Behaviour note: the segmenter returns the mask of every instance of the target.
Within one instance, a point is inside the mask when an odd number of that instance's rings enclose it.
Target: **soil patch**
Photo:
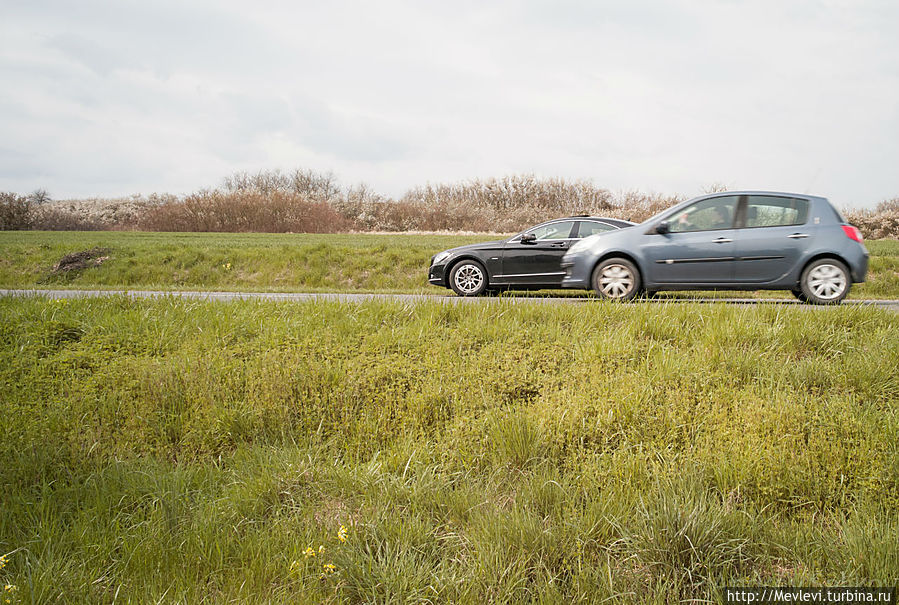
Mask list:
[[[97,247],[93,249],[66,254],[60,260],[51,270],[51,274],[58,274],[81,270],[91,267],[99,266],[109,258],[110,249]]]

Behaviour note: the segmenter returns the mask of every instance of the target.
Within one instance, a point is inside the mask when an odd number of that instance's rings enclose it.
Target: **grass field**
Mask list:
[[[438,251],[455,246],[493,239],[500,236],[486,235],[259,234],[105,232],[0,232],[0,288],[79,288],[197,290],[420,293],[445,294],[446,290],[427,285],[427,267],[431,256]],[[872,254],[868,283],[853,286],[850,298],[899,298],[899,240],[881,240],[866,243]],[[50,270],[66,254],[93,248],[105,248],[108,259],[101,266],[55,276]],[[579,291],[567,291],[565,295],[583,296]],[[762,296],[784,296],[778,293]]]
[[[0,583],[15,584],[20,602],[465,603],[671,602],[715,596],[724,585],[899,585],[899,315],[872,308],[745,307],[695,304],[550,306],[492,301],[485,305],[204,302],[115,298],[96,300],[0,299],[0,554],[8,554]]]

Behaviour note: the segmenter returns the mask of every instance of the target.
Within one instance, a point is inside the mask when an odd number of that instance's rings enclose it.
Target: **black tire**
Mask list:
[[[449,276],[449,285],[458,296],[477,296],[482,294],[486,291],[488,284],[488,275],[486,270],[482,264],[473,260],[463,260],[453,266]]]
[[[791,292],[800,302],[806,303],[809,301],[808,300],[802,290],[797,288],[796,289],[792,289]]]
[[[607,300],[630,301],[642,291],[642,281],[638,268],[630,261],[623,258],[610,258],[600,263],[594,270],[591,280],[591,285],[598,296]]]
[[[851,278],[847,267],[839,261],[828,257],[811,262],[803,271],[800,281],[801,292],[808,303],[819,305],[827,305],[838,304],[848,295],[851,285]]]

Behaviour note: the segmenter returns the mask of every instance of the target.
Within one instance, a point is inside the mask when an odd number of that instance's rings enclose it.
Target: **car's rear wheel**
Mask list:
[[[826,258],[811,262],[803,271],[800,281],[801,291],[807,302],[820,305],[837,304],[847,296],[851,285],[851,281],[848,270],[843,263],[834,259]]]
[[[592,276],[592,287],[598,295],[605,299],[620,301],[627,301],[632,299],[640,292],[642,281],[639,271],[633,263],[623,258],[610,258],[600,263],[595,269]]]
[[[450,285],[454,292],[460,296],[478,296],[486,291],[488,283],[487,273],[484,267],[479,262],[471,260],[464,260],[453,266],[450,275]]]
[[[805,295],[800,288],[795,288],[797,289],[792,289],[791,292],[800,302],[808,302],[808,300]]]

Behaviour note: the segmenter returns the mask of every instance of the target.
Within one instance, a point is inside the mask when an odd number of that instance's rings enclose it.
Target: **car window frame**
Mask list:
[[[571,221],[573,224],[571,229],[569,231],[568,236],[569,237],[551,240],[536,240],[539,241],[560,241],[574,239],[578,238],[572,237],[572,233],[577,232],[578,226],[578,219],[565,218],[563,219],[558,219],[544,222],[533,226],[523,231],[509,239],[507,243],[515,243],[519,241],[523,235],[527,234],[536,229],[547,226],[552,224],[568,222]]]
[[[812,202],[807,198],[801,197],[794,195],[771,194],[765,193],[760,193],[756,194],[745,194],[740,196],[739,203],[738,212],[735,223],[737,229],[755,229],[768,228],[791,227],[800,227],[808,224],[812,214],[811,210]],[[804,222],[786,224],[747,226],[749,203],[751,197],[777,198],[802,201],[806,203],[806,213]]]
[[[620,229],[621,228],[602,220],[584,218],[577,221],[574,232],[576,235],[570,239],[582,239],[597,234],[597,233],[593,233],[588,236],[584,236],[580,234],[581,224],[584,223],[591,223],[603,225],[610,228],[606,230],[598,233],[603,233]]]
[[[712,200],[716,200],[729,197],[736,198],[730,225],[726,227],[720,227],[709,229],[696,229],[681,231],[677,231],[672,229],[668,232],[672,234],[689,233],[701,233],[737,229],[742,199],[746,196],[730,193],[724,193],[720,195],[704,197],[693,201],[693,203],[681,206],[673,210],[661,219],[672,224],[675,217],[695,205]]]

